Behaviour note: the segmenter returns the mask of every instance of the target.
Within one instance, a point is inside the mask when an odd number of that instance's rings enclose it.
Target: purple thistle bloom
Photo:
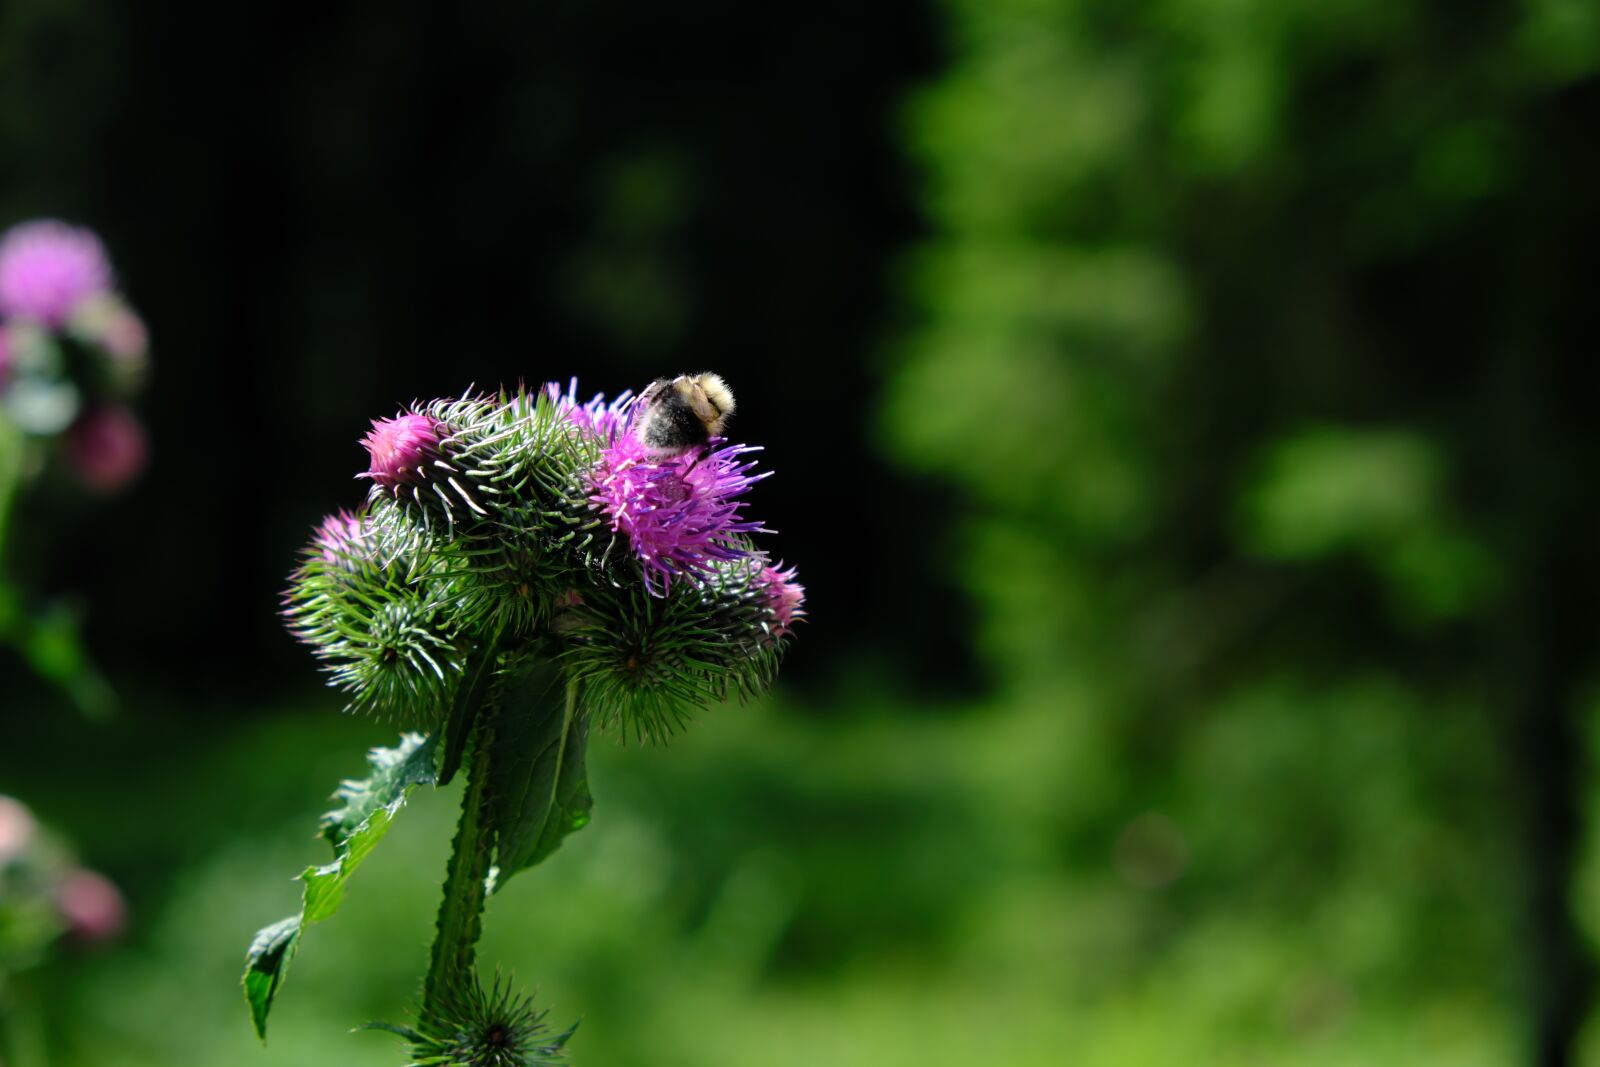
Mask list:
[[[73,227],[57,220],[41,220],[17,225],[0,237],[0,314],[37,320],[51,327],[60,327],[82,301],[111,290],[111,268],[102,242],[89,229]]]
[[[329,564],[338,564],[347,559],[357,550],[363,534],[362,520],[343,509],[336,513],[325,517],[314,534],[311,549]]]
[[[734,540],[737,534],[766,532],[759,522],[738,518],[745,502],[737,499],[770,471],[752,476],[754,462],[740,462],[741,456],[759,449],[741,445],[728,445],[719,439],[675,457],[653,457],[632,432],[631,420],[612,428],[596,469],[590,474],[590,503],[608,517],[612,531],[625,533],[643,567],[646,586],[655,595],[665,595],[673,579],[706,569],[712,561],[738,559],[749,553]]]
[[[782,637],[792,632],[792,624],[806,614],[803,608],[805,596],[804,587],[796,582],[797,570],[793,566],[783,570],[781,561],[777,566],[766,566],[759,580],[764,586],[768,606],[775,619],[774,637]]]
[[[602,439],[609,439],[614,432],[622,428],[628,411],[635,399],[631,390],[626,390],[608,403],[602,394],[597,394],[586,403],[580,403],[576,398],[577,380],[575,376],[569,382],[567,390],[564,394],[557,382],[545,383],[544,392],[555,404],[558,412],[565,416],[570,422]]]
[[[374,420],[370,431],[362,441],[370,456],[370,467],[366,475],[376,484],[397,494],[401,485],[415,485],[424,480],[426,465],[438,459],[442,425],[427,415],[407,414],[392,419]]]

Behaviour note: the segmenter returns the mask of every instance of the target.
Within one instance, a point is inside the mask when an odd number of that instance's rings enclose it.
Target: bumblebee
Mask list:
[[[639,402],[641,413],[635,424],[634,433],[647,449],[658,455],[677,455],[722,434],[736,405],[732,392],[719,375],[706,373],[657,379],[640,394]]]

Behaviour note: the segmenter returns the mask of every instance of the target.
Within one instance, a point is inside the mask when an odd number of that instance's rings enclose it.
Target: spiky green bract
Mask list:
[[[415,409],[447,429],[440,447],[450,471],[450,493],[399,498],[417,525],[447,547],[458,610],[476,628],[508,628],[513,634],[530,635],[549,618],[555,597],[570,583],[566,574],[575,567],[584,567],[611,539],[585,498],[583,475],[598,457],[599,443],[593,435],[567,418],[544,389],[429,403]],[[472,501],[477,510],[470,516],[448,502],[453,497]],[[375,486],[374,501],[386,494]]]
[[[579,684],[583,708],[601,725],[642,740],[663,741],[686,723],[693,712],[736,695],[745,700],[764,691],[775,677],[785,642],[779,634],[764,579],[765,559],[754,554],[750,558],[713,562],[697,582],[677,582],[662,596],[640,582],[582,588],[576,603],[562,611],[551,623],[561,645],[560,657],[568,676]]]
[[[513,991],[510,982],[498,975],[488,990],[474,977],[445,999],[438,1019],[425,1023],[421,1031],[402,1031],[413,1039],[411,1067],[558,1067],[566,1062],[563,1050],[577,1028],[577,1023],[558,1033],[545,1023],[547,1011],[535,1008],[533,999]]]
[[[447,704],[462,671],[459,633],[442,561],[429,556],[420,543],[406,542],[407,530],[372,513],[359,517],[361,535],[332,545],[325,539],[313,543],[284,597],[284,613],[291,633],[312,647],[330,676],[330,683],[350,694],[348,710],[389,716],[404,725],[431,729]]]

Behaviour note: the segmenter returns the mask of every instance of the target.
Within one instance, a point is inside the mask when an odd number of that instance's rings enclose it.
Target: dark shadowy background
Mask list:
[[[154,338],[149,475],[109,503],[46,487],[24,505],[8,564],[36,589],[81,597],[95,654],[125,699],[117,720],[95,726],[0,659],[0,789],[26,798],[127,889],[134,921],[121,949],[58,961],[36,981],[57,1062],[391,1064],[395,1048],[344,1026],[401,1012],[419,971],[452,812],[450,797],[418,796],[335,920],[312,931],[274,1017],[274,1044],[256,1052],[234,982],[250,931],[293,908],[292,872],[324,858],[311,833],[321,798],[389,728],[344,717],[274,613],[293,556],[322,513],[357,502],[366,422],[415,397],[578,375],[583,392],[637,389],[659,374],[714,368],[739,394],[734,436],[767,448],[753,506],[807,586],[811,614],[771,701],[716,711],[666,750],[597,745],[595,824],[490,907],[487,950],[579,1029],[573,1062],[619,1065],[1495,1064],[1600,1062],[1590,971],[1600,900],[1591,774],[1596,636],[1595,256],[1600,244],[1600,13],[1577,0],[1461,5],[1367,0],[1327,6],[1240,0],[925,0],[797,8],[386,4],[297,10],[13,0],[0,10],[0,222],[54,215],[96,227]]]
[[[81,527],[52,564],[97,603],[125,605],[96,613],[105,656],[226,690],[243,674],[297,672],[304,664],[273,619],[276,588],[307,528],[331,507],[358,500],[366,423],[411,400],[485,386],[577,377],[587,393],[638,389],[660,374],[715,368],[737,389],[740,437],[766,446],[765,465],[779,472],[761,512],[805,566],[813,598],[850,602],[793,670],[812,675],[899,610],[912,568],[932,557],[910,508],[913,491],[889,476],[866,435],[880,376],[871,358],[886,322],[887,263],[917,227],[906,162],[892,136],[903,93],[935,65],[935,13],[908,3],[813,11],[782,25],[729,6],[682,12],[605,4],[561,11],[514,4],[285,9],[19,4],[6,26],[4,203],[11,218],[50,214],[93,223],[115,251],[117,269],[164,350],[148,402],[157,459],[143,489]],[[908,654],[921,638],[952,643],[931,591],[895,651]],[[120,530],[114,542],[94,536],[102,521]]]

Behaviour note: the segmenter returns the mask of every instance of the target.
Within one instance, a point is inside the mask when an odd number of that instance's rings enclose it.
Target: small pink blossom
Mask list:
[[[82,301],[110,290],[111,268],[103,245],[93,232],[54,220],[41,220],[17,225],[0,237],[0,315],[34,319],[59,328]]]
[[[792,623],[805,616],[804,606],[805,594],[804,587],[794,581],[798,573],[793,566],[783,571],[781,563],[776,566],[767,566],[759,579],[764,587],[768,605],[774,616],[774,636],[781,637],[792,632]]]
[[[147,441],[142,427],[133,414],[123,406],[110,405],[91,409],[80,416],[68,430],[66,445],[71,463],[81,481],[95,491],[108,493],[120,490],[133,481],[144,467],[148,451]]]
[[[342,510],[324,518],[313,537],[313,547],[318,550],[322,559],[331,564],[337,564],[347,560],[362,538],[362,519]]]
[[[370,454],[371,463],[367,476],[376,484],[394,493],[401,485],[414,485],[424,480],[427,465],[438,458],[442,424],[428,416],[417,414],[406,414],[393,419],[373,420],[372,429],[361,442]]]
[[[68,926],[68,935],[84,945],[99,945],[115,939],[126,926],[126,906],[122,894],[110,880],[95,871],[79,868],[68,873],[56,892],[55,906]]]

